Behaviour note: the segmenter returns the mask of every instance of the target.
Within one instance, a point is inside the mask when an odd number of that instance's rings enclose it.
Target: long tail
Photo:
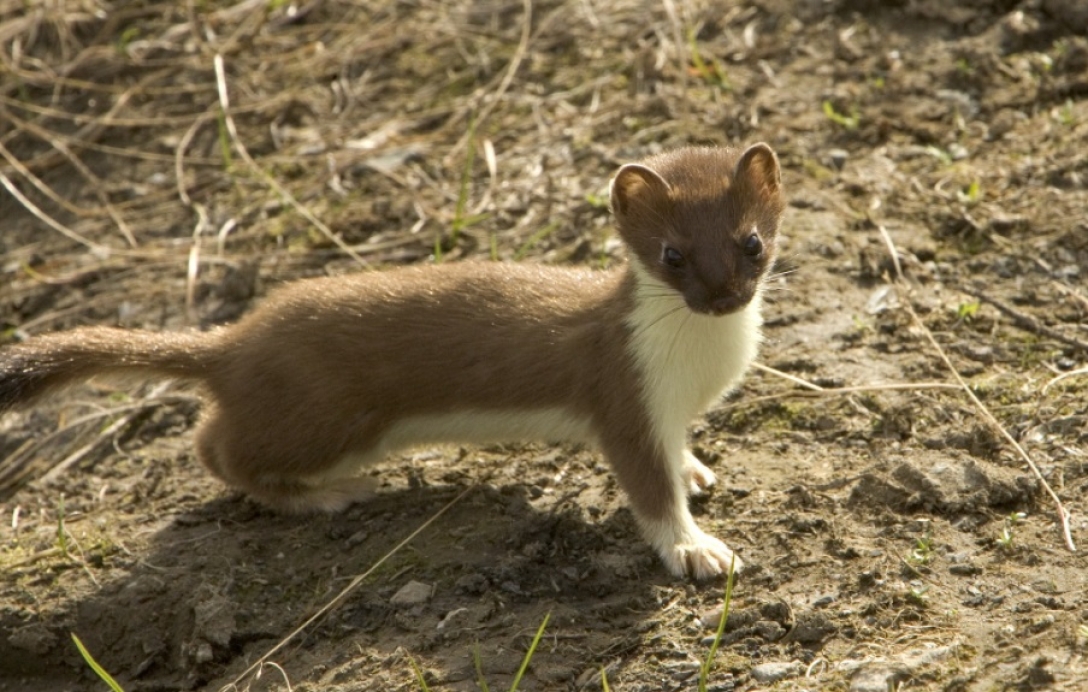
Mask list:
[[[182,332],[156,332],[100,327],[87,327],[70,331],[40,336],[19,344],[0,349],[0,412],[30,401],[52,389],[99,374],[108,373],[143,373],[195,379],[204,379],[214,367],[220,353],[219,340],[214,333]]]

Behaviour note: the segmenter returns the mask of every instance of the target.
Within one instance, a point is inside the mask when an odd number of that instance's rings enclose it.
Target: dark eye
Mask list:
[[[662,261],[669,266],[675,268],[683,267],[684,262],[684,258],[681,252],[680,252],[674,248],[667,246],[663,248],[662,255]]]
[[[763,244],[759,237],[756,233],[751,233],[746,239],[744,243],[744,251],[747,256],[752,257],[757,257],[763,252]]]

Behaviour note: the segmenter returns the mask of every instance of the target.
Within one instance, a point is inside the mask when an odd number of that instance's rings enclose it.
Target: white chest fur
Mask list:
[[[638,283],[635,308],[627,320],[631,331],[630,346],[644,383],[643,397],[657,434],[666,450],[678,450],[685,446],[687,425],[728,389],[735,385],[755,357],[760,339],[760,300],[758,295],[743,311],[723,316],[702,315],[692,312],[679,294],[650,275],[636,260],[632,260]]]

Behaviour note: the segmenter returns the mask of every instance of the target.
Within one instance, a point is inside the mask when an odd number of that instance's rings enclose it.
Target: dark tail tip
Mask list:
[[[0,413],[4,412],[17,406],[26,403],[42,393],[48,386],[47,378],[43,373],[22,367],[19,359],[15,358],[8,362],[0,361]]]

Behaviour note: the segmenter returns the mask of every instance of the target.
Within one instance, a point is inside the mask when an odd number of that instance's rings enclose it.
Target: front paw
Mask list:
[[[716,475],[706,466],[689,450],[684,450],[684,469],[687,491],[690,496],[702,496],[716,483]]]
[[[743,567],[743,562],[721,540],[698,530],[686,539],[661,549],[660,553],[669,571],[678,577],[689,577],[699,580],[707,579],[730,573],[731,568],[734,573],[739,573]]]

